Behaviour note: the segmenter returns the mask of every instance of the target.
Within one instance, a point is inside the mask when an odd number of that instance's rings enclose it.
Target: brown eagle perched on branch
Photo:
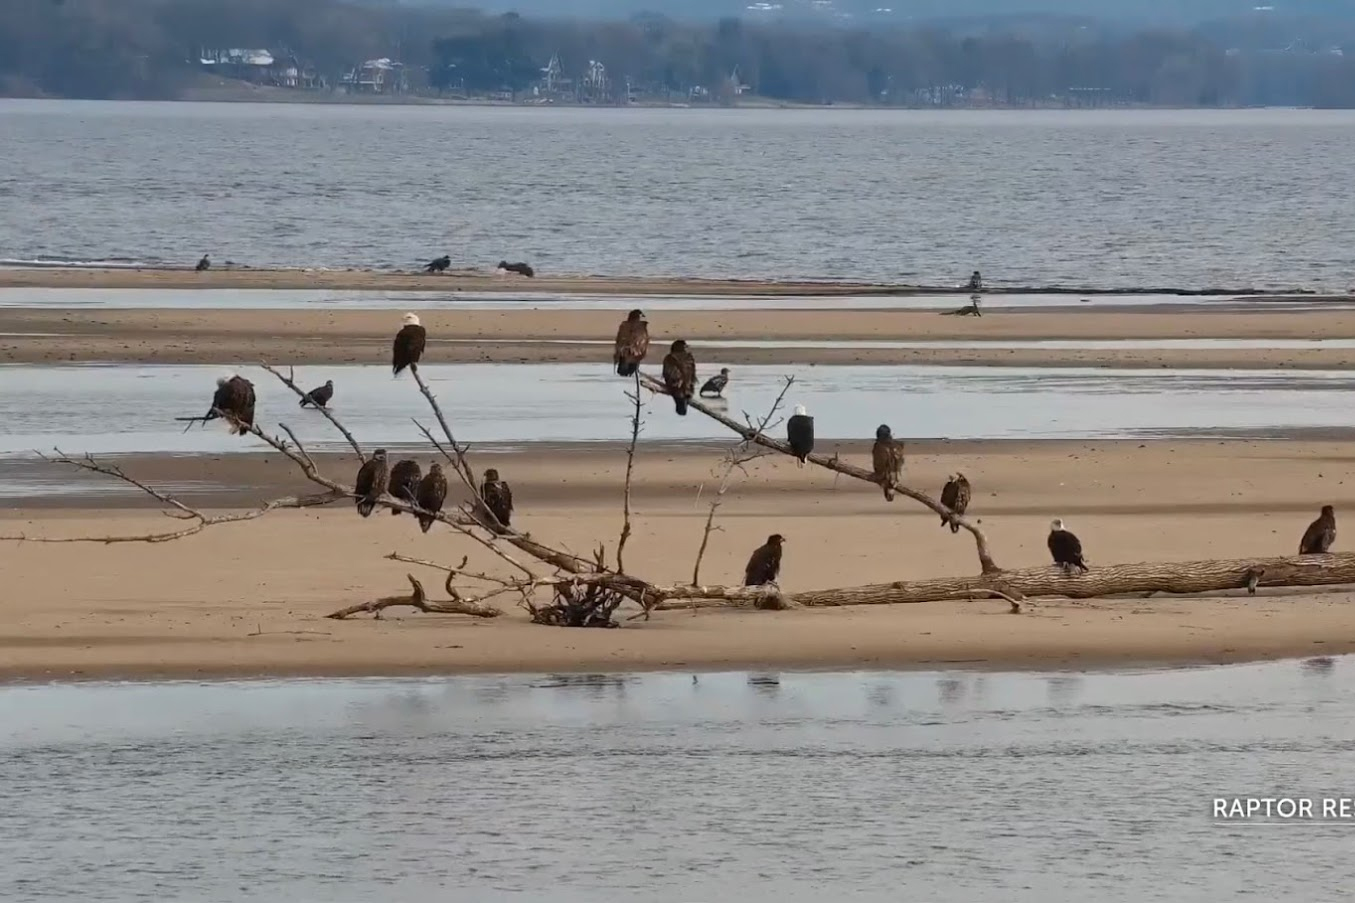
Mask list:
[[[621,376],[634,376],[648,351],[649,341],[647,322],[641,309],[630,310],[626,320],[619,326],[615,342],[614,362],[617,374]]]
[[[398,376],[400,372],[409,367],[416,369],[426,345],[426,330],[420,323],[419,317],[412,313],[405,313],[403,320],[404,324],[395,336],[392,352],[392,361],[393,375]]]
[[[883,489],[884,496],[887,501],[894,501],[894,486],[900,481],[904,462],[904,443],[893,438],[891,428],[887,425],[881,425],[877,428],[875,441],[872,450],[873,476]]]
[[[234,373],[231,377],[218,379],[211,407],[203,419],[207,421],[224,416],[230,424],[231,435],[246,435],[253,426],[256,400],[253,383]]]
[[[490,468],[485,471],[484,480],[480,489],[480,494],[483,504],[503,528],[509,527],[513,508],[513,499],[511,489],[507,483],[501,479],[497,469]]]
[[[386,491],[388,474],[387,454],[385,449],[375,449],[372,458],[363,463],[356,477],[354,493],[358,512],[362,517],[367,517],[373,512],[381,495]]]
[[[1088,569],[1084,560],[1082,545],[1078,537],[1066,529],[1062,519],[1054,519],[1051,524],[1051,531],[1046,542],[1055,564],[1061,567],[1066,573],[1076,568],[1085,573]]]
[[[389,481],[389,492],[391,496],[400,501],[413,505],[417,505],[417,497],[418,487],[422,477],[421,467],[415,460],[405,459],[396,463],[390,472]],[[392,515],[398,515],[402,513],[398,508],[391,508]]]
[[[1309,525],[1302,537],[1299,550],[1300,555],[1328,553],[1336,537],[1336,525],[1333,505],[1324,505],[1321,509],[1320,516]]]
[[[447,493],[447,483],[440,464],[433,461],[428,472],[419,483],[417,494],[417,503],[419,508],[434,514],[441,512]],[[424,514],[419,514],[418,519],[422,532],[427,533],[431,526],[435,521],[434,517]]]
[[[688,403],[696,392],[696,363],[684,339],[672,342],[669,353],[664,357],[662,364],[662,375],[664,383],[674,401],[677,414],[685,416],[688,410]]]
[[[941,504],[958,516],[963,516],[971,499],[971,487],[966,477],[961,472],[950,477],[943,488],[941,495]],[[958,533],[960,526],[949,518],[943,516],[941,522],[943,526],[949,523],[952,533]]]
[[[767,542],[753,552],[745,568],[745,586],[759,586],[776,582],[782,562],[782,548],[785,538],[780,534],[773,534],[768,537]]]
[[[334,394],[333,380],[327,380],[325,384],[309,391],[301,398],[299,406],[304,408],[309,404],[318,407],[326,407]]]

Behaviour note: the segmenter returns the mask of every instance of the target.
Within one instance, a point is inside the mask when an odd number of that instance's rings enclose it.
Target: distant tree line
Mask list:
[[[619,102],[639,94],[695,97],[733,103],[741,93],[787,102],[915,106],[984,103],[1015,106],[1074,104],[1144,104],[1182,106],[1285,105],[1355,108],[1355,26],[1343,22],[1244,17],[1181,30],[1132,31],[1068,17],[1009,18],[932,27],[861,29],[724,20],[698,25],[646,14],[618,22],[557,21],[459,10],[323,0],[5,0],[0,3],[0,94],[39,96],[173,98],[203,78],[194,61],[200,47],[254,47],[293,52],[331,75],[362,60],[383,56],[402,60],[427,92],[511,95],[540,94],[544,70],[556,59],[561,84],[578,86],[593,72],[607,75],[590,83],[589,101]]]

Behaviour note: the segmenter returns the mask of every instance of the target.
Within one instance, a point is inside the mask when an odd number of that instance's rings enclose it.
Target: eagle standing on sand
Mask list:
[[[497,469],[490,468],[485,471],[484,480],[480,488],[480,496],[485,508],[491,513],[501,527],[505,528],[509,527],[513,508],[513,499],[511,489],[505,481],[501,480]]]
[[[677,414],[686,416],[689,403],[696,390],[696,363],[684,340],[676,340],[672,344],[662,363],[662,375],[664,383],[674,401]]]
[[[304,408],[309,404],[317,407],[324,408],[332,398],[334,393],[333,380],[327,380],[325,384],[309,391],[301,398],[299,406]]]
[[[395,337],[393,344],[392,365],[394,377],[401,372],[408,367],[416,369],[426,344],[426,330],[420,323],[419,317],[412,313],[405,313],[403,320],[404,324]]]
[[[712,377],[703,384],[699,393],[701,397],[709,397],[722,398],[724,389],[727,387],[729,380],[729,368],[721,368],[718,374]]]
[[[362,517],[368,517],[374,510],[379,499],[386,489],[388,474],[387,456],[386,449],[378,449],[374,450],[372,458],[362,464],[356,477],[354,493],[358,512]]]
[[[616,336],[614,358],[617,374],[621,376],[631,376],[636,373],[648,350],[649,342],[647,323],[641,310],[635,309],[630,311],[626,319],[620,326]]]
[[[752,554],[745,568],[745,586],[759,586],[776,582],[781,565],[784,537],[780,534],[771,534],[764,545],[756,549]]]
[[[210,268],[211,264],[208,254],[204,254],[195,267],[195,272],[202,272],[206,271]]]
[[[253,383],[234,373],[231,377],[218,379],[211,407],[204,417],[204,422],[221,416],[226,418],[230,424],[232,435],[246,435],[253,426],[256,400]]]
[[[417,503],[419,508],[434,514],[441,512],[447,493],[447,483],[440,464],[433,461],[428,472],[419,483],[417,491]],[[434,517],[424,514],[419,514],[418,519],[421,530],[426,533],[435,521]]]
[[[941,492],[941,504],[958,516],[963,516],[971,499],[971,487],[966,477],[962,473],[958,473],[953,476],[949,477]],[[959,533],[959,525],[955,523],[949,518],[943,516],[941,522],[943,526],[949,523],[952,533]]]
[[[1336,525],[1333,505],[1324,505],[1321,509],[1320,516],[1309,525],[1302,537],[1299,550],[1299,555],[1316,554],[1324,554],[1328,552],[1333,544],[1336,537]]]
[[[417,493],[422,474],[420,466],[416,461],[409,459],[398,461],[391,469],[389,479],[389,494],[396,499],[417,506]],[[398,515],[402,513],[399,509],[391,508],[392,515]]]
[[[534,269],[528,264],[524,262],[511,263],[501,260],[498,265],[499,271],[515,273],[530,278],[534,278]]]
[[[1066,529],[1062,519],[1054,519],[1051,524],[1051,531],[1048,537],[1047,544],[1055,564],[1063,568],[1066,573],[1077,567],[1083,573],[1088,571],[1083,555],[1082,545],[1078,537]]]
[[[430,273],[442,273],[450,267],[451,259],[449,255],[445,255],[429,262],[424,268],[425,272]]]
[[[787,422],[788,443],[798,462],[798,466],[802,467],[808,455],[812,452],[814,445],[814,419],[807,414],[806,408],[802,405],[798,405],[794,408],[794,412]]]
[[[887,425],[882,425],[877,428],[875,441],[872,450],[873,474],[875,481],[882,486],[885,499],[891,502],[894,498],[894,486],[899,482],[904,464],[904,442],[893,439],[891,428]]]
[[[972,273],[966,288],[972,292],[977,292],[982,291],[983,285],[982,278],[979,270],[972,271]]]

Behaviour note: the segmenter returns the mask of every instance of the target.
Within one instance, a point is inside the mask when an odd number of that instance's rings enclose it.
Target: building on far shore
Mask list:
[[[201,48],[198,55],[198,63],[204,70],[221,77],[244,81],[254,84],[299,90],[313,90],[326,87],[324,78],[319,75],[314,65],[285,50],[231,48],[227,49]]]
[[[348,70],[340,80],[340,86],[349,93],[387,95],[408,93],[409,87],[405,64],[384,57],[379,59],[368,60]]]

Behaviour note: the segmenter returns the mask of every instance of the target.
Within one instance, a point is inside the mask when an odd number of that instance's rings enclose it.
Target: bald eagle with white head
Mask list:
[[[787,420],[787,433],[788,443],[792,452],[797,459],[797,466],[803,467],[808,455],[812,453],[814,446],[814,418],[808,415],[805,406],[797,405],[792,416]]]
[[[426,330],[420,323],[419,317],[413,313],[406,313],[403,318],[404,324],[394,338],[392,358],[393,375],[397,376],[406,368],[416,368],[426,345]]]
[[[1082,544],[1077,536],[1067,530],[1062,519],[1054,519],[1051,523],[1051,531],[1048,537],[1047,544],[1055,564],[1059,566],[1066,572],[1071,572],[1075,568],[1085,573],[1088,569],[1084,560]]]
[[[236,373],[228,378],[224,377],[218,379],[211,407],[204,417],[204,421],[225,417],[230,425],[232,435],[246,435],[253,426],[256,400],[253,384]]]

